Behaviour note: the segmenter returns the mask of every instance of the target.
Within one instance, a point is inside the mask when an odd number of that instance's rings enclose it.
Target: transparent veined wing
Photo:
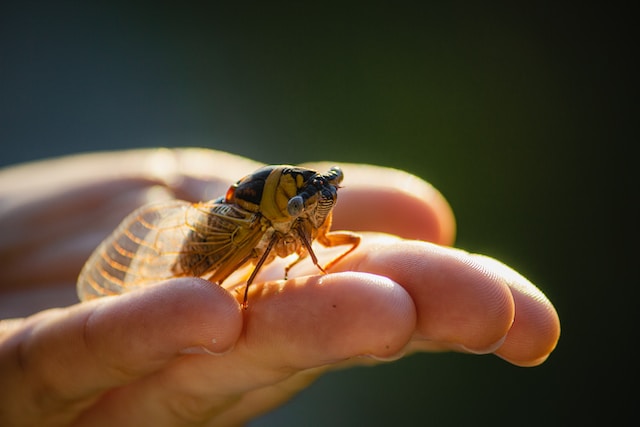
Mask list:
[[[144,286],[155,281],[161,281],[174,276],[172,268],[190,231],[185,220],[185,216],[190,204],[183,201],[171,201],[142,207],[128,215],[114,232],[99,245],[85,264],[78,278],[77,289],[80,299],[84,300],[107,295],[118,294]]]
[[[129,215],[111,235],[101,243],[85,264],[78,278],[77,291],[81,301],[103,296],[119,294],[175,277],[188,276],[201,276],[214,281],[221,281],[251,257],[251,252],[260,239],[259,215],[248,213],[230,205],[211,202],[194,204],[177,200],[143,206]]]

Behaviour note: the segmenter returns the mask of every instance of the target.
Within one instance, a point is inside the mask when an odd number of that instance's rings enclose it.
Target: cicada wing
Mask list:
[[[100,244],[85,264],[78,278],[77,291],[81,301],[98,297],[123,293],[160,281],[175,277],[174,266],[185,241],[191,230],[186,217],[192,204],[177,200],[143,206],[127,216],[116,230]]]
[[[174,270],[177,275],[183,275],[201,277],[220,284],[231,274],[255,256],[255,249],[265,233],[265,228],[261,220],[262,216],[258,213],[248,211],[231,204],[214,201],[194,205],[188,209],[187,218],[191,232],[185,240],[179,257]]]
[[[119,294],[172,278],[185,276],[200,277],[219,283],[252,258],[254,249],[264,234],[260,214],[249,212],[232,205],[216,201],[194,204],[182,201],[173,201],[144,206],[130,214],[112,234],[97,248],[86,263],[78,279],[77,291],[81,301],[103,296]]]

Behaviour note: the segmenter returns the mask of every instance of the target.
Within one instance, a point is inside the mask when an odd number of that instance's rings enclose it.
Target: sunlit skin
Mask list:
[[[80,303],[74,298],[76,276],[92,251],[129,212],[147,202],[169,200],[210,200],[224,193],[233,181],[254,171],[261,165],[243,158],[208,150],[142,150],[71,157],[0,170],[0,222],[3,234],[0,244],[0,313],[21,318],[0,321],[0,375],[3,397],[0,401],[0,425],[210,425],[238,425],[282,404],[326,371],[351,365],[383,363],[417,351],[456,351],[481,354],[491,353],[516,366],[535,366],[543,363],[554,349],[561,330],[554,306],[535,285],[507,266],[494,259],[453,248],[455,233],[454,215],[443,196],[429,184],[405,172],[364,165],[341,164],[345,176],[333,214],[332,230],[352,230],[362,237],[360,245],[323,275],[308,259],[295,266],[283,281],[283,268],[292,260],[279,258],[263,267],[249,290],[249,309],[241,309],[246,271],[229,276],[223,288],[200,278],[181,277],[124,294]],[[313,245],[322,266],[345,249]],[[303,165],[323,172],[330,164]],[[71,304],[67,307],[38,311],[55,304]]]

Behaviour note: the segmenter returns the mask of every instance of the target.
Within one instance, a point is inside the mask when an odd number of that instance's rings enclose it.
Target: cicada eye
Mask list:
[[[304,202],[303,198],[299,195],[292,197],[288,202],[288,204],[287,209],[290,216],[295,217],[299,216],[301,214],[304,207]]]
[[[344,174],[341,168],[337,166],[333,166],[329,171],[326,176],[332,184],[337,185],[341,183],[344,177]]]

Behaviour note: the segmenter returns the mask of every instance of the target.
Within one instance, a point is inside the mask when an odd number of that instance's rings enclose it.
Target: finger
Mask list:
[[[287,366],[304,369],[359,355],[365,355],[381,358],[391,357],[399,352],[406,344],[415,327],[415,310],[412,300],[403,288],[388,278],[366,273],[342,273],[302,277],[284,282],[271,282],[257,287],[250,294],[251,301],[244,338],[246,346],[270,349],[270,352],[261,354],[261,358],[270,359],[274,365]]]
[[[171,149],[171,154],[180,178],[172,183],[171,188],[175,191],[177,198],[192,201],[211,200],[224,195],[230,185],[246,175],[265,165],[264,164],[236,155],[225,152],[208,149],[186,148]]]
[[[86,187],[61,190],[30,204],[17,206],[3,214],[2,221],[6,227],[5,238],[0,246],[0,258],[8,266],[0,271],[0,282],[4,288],[22,289],[40,283],[73,282],[88,254],[114,229],[124,216],[141,204],[153,201],[165,200],[172,197],[165,189],[150,181],[137,179],[122,179],[102,184],[95,183]]]
[[[416,344],[416,348],[435,349],[440,345],[446,348],[465,350],[477,353],[498,352],[500,356],[516,364],[525,366],[540,363],[555,346],[559,336],[559,321],[553,306],[537,289],[521,276],[494,260],[453,249],[416,241],[402,241],[390,236],[378,236],[366,233],[360,248],[336,266],[336,270],[350,270],[365,271],[388,277],[405,287],[415,302],[418,315],[418,332],[426,342]]]
[[[342,229],[362,231],[375,231],[393,234],[406,238],[423,240],[445,245],[452,245],[455,239],[456,226],[452,210],[445,198],[432,186],[420,178],[400,170],[370,165],[341,164],[345,177],[334,212],[333,229]],[[326,163],[308,164],[318,170],[327,170],[334,164]]]
[[[115,391],[87,420],[100,419],[113,408],[129,408],[127,419],[134,424],[166,425],[188,421],[194,424],[230,411],[231,415],[224,419],[232,425],[242,419],[251,417],[289,396],[310,381],[302,376],[281,389],[278,385],[302,370],[324,365],[356,356],[383,358],[396,356],[410,340],[415,327],[415,309],[409,296],[402,287],[383,277],[359,273],[343,273],[308,277],[257,285],[251,289],[249,307],[245,312],[245,326],[243,335],[232,351],[220,357],[200,356],[185,357],[175,361],[171,367],[146,378],[143,382]],[[269,399],[252,400],[250,396],[265,397],[258,390],[270,390]],[[244,406],[238,396],[246,396],[254,405]],[[146,411],[133,408],[143,400],[147,402]],[[144,414],[151,414],[150,420]]]
[[[182,189],[190,184],[184,182],[184,177],[205,178],[215,186],[219,182],[233,182],[239,178],[238,174],[248,173],[261,165],[243,157],[215,150],[192,148],[173,149],[161,148],[152,148],[106,152],[97,152],[67,156],[22,164],[0,170],[0,198],[6,198],[21,204],[47,197],[51,192],[118,181],[125,179],[142,179],[174,189]]]
[[[459,345],[470,351],[482,353],[490,350],[505,337],[511,326],[514,316],[514,306],[511,293],[505,283],[500,278],[488,271],[462,251],[417,241],[389,241],[382,247],[370,248],[358,264],[359,269],[377,274],[385,275],[402,284],[411,295],[418,309],[418,332],[425,340]]]
[[[459,250],[440,246],[425,242],[401,239],[396,236],[377,233],[361,233],[362,241],[357,249],[333,267],[332,272],[343,271],[360,271],[387,277],[403,286],[412,297],[418,313],[416,338],[421,338],[420,348],[426,350],[449,349],[453,348],[482,353],[494,350],[502,343],[513,321],[515,308],[509,286],[498,276],[493,274],[467,253]],[[272,278],[282,274],[283,261],[276,260],[260,272],[259,278]],[[331,259],[339,254],[342,248],[325,249],[318,247],[317,254],[321,260]],[[309,263],[302,263],[296,271],[292,270],[294,274],[313,274],[316,267]]]
[[[212,199],[224,193],[229,184],[260,164],[241,157],[218,151],[197,149],[146,149],[112,152],[92,153],[24,164],[0,171],[0,198],[3,202],[0,212],[4,224],[10,224],[12,229],[22,225],[30,226],[41,225],[49,221],[55,223],[80,211],[85,213],[92,210],[105,209],[99,213],[102,217],[113,209],[117,209],[119,219],[141,204],[164,199],[169,195],[187,196],[191,193],[199,202],[207,191]],[[149,189],[164,188],[164,192],[148,193]],[[25,216],[33,222],[25,223]],[[24,237],[15,243],[24,242]],[[19,227],[28,231],[30,227]],[[44,238],[40,232],[39,241]]]
[[[523,366],[534,366],[543,363],[554,349],[558,341],[560,333],[560,324],[558,315],[554,307],[544,294],[528,280],[507,266],[494,259],[476,254],[477,259],[489,268],[499,273],[507,282],[513,296],[516,309],[514,322],[508,333],[504,343],[494,354],[516,365]]]
[[[409,296],[401,286],[386,278],[370,274],[350,272],[298,278],[281,285],[282,282],[272,282],[263,287],[257,286],[251,297],[252,304],[249,310],[254,310],[249,319],[246,337],[247,349],[261,348],[271,368],[284,374],[277,380],[257,384],[242,395],[242,399],[227,409],[218,421],[222,424],[240,424],[250,419],[249,407],[261,413],[277,406],[308,385],[329,367],[354,358],[360,364],[370,361],[391,359],[401,356],[415,331],[416,314],[415,307]]]
[[[224,193],[230,183],[259,166],[256,162],[226,153],[201,149],[144,149],[84,154],[29,163],[0,170],[0,219],[4,227],[3,239],[0,243],[0,259],[9,267],[0,271],[0,284],[6,288],[24,288],[35,284],[72,282],[89,254],[117,225],[129,213],[143,204],[177,197],[195,201],[212,199]]]
[[[202,349],[213,352],[226,352],[234,345],[242,329],[242,317],[239,306],[232,296],[221,288],[199,279],[177,279],[154,287],[113,298],[105,298],[82,304],[67,309],[44,312],[25,321],[22,329],[6,339],[0,348],[1,374],[4,388],[12,390],[12,404],[5,405],[13,412],[8,416],[23,421],[25,416],[33,417],[33,425],[42,425],[38,422],[56,416],[72,419],[105,390],[133,381],[160,369],[175,358],[181,352]]]

